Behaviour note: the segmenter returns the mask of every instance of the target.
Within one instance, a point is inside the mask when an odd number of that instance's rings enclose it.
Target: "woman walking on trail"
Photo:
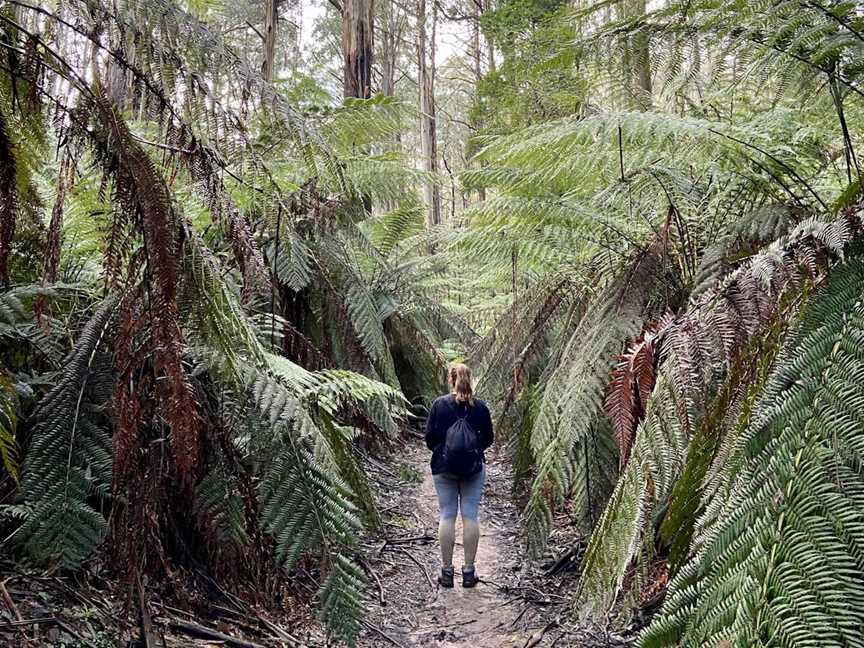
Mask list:
[[[474,398],[470,368],[463,364],[455,364],[450,367],[448,378],[451,393],[435,400],[428,415],[425,438],[427,446],[432,452],[431,469],[439,503],[439,535],[442,565],[438,581],[442,587],[452,588],[454,583],[453,555],[455,540],[455,525],[457,513],[461,508],[463,524],[464,563],[462,569],[462,587],[473,587],[479,582],[474,565],[480,534],[478,519],[478,511],[486,475],[484,451],[493,443],[493,431],[490,413],[484,401]]]

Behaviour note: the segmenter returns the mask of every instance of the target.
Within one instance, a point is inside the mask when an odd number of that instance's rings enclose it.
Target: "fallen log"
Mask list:
[[[224,642],[228,645],[240,648],[267,648],[261,644],[256,643],[224,634],[206,627],[189,622],[177,620],[170,620],[169,624],[171,628],[182,632],[190,636]]]

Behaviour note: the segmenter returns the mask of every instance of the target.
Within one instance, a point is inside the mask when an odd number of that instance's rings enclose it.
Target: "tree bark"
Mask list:
[[[265,17],[264,34],[264,53],[262,71],[263,76],[266,81],[272,81],[274,76],[275,58],[275,46],[277,34],[278,22],[278,0],[265,0]]]
[[[425,171],[435,174],[438,170],[438,161],[436,123],[434,92],[435,62],[435,34],[434,25],[431,43],[431,67],[427,62],[426,0],[418,0],[418,74],[421,146]],[[427,204],[427,228],[441,223],[441,201],[440,188],[436,182],[426,184],[424,192]]]
[[[626,73],[632,75],[634,90],[641,108],[645,110],[651,109],[652,101],[652,83],[650,63],[650,38],[646,31],[638,31],[635,35],[628,37],[628,52],[625,58]],[[625,18],[632,18],[643,16],[646,12],[646,0],[629,0],[624,4]]]
[[[385,6],[386,10],[380,33],[382,37],[381,56],[381,71],[382,75],[381,86],[381,93],[386,96],[395,96],[395,90],[397,62],[400,45],[405,24],[405,13],[392,2],[387,2]]]
[[[475,81],[475,97],[479,96],[478,89],[483,76],[480,20],[482,15],[483,5],[479,0],[476,3],[477,12],[474,18],[472,32],[472,52]],[[480,202],[486,201],[486,191],[484,187],[479,187],[477,197]],[[474,126],[479,130],[482,126],[482,121],[479,116],[475,120]],[[488,48],[491,53],[491,46]]]
[[[487,35],[486,41],[487,45],[488,71],[493,74],[496,70],[496,67],[494,51],[494,47],[491,39]],[[481,12],[481,14],[490,9],[492,0],[478,0]]]
[[[343,88],[345,97],[367,98],[371,97],[373,47],[373,31],[374,25],[373,10],[374,0],[345,0],[342,13]]]

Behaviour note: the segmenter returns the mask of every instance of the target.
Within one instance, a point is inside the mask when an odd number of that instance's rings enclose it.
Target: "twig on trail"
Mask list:
[[[530,601],[515,618],[510,622],[509,626],[515,626],[518,622],[531,607]]]
[[[476,618],[472,618],[472,619],[457,623],[451,623],[446,625],[450,628],[454,627],[458,627],[468,625],[475,623],[478,619]]]
[[[434,541],[434,537],[426,533],[424,528],[423,535],[400,538],[386,538],[378,551],[379,557],[387,548],[387,547],[399,544],[411,544],[419,541],[423,546],[430,542]]]
[[[531,598],[522,594],[520,597],[538,605],[548,605],[553,604],[552,598],[564,602],[568,601],[566,597],[555,594],[544,592],[535,588],[524,586],[511,586],[503,585],[494,581],[487,580],[484,578],[479,582],[490,585],[506,593],[517,593],[520,591],[531,592],[540,598]]]
[[[22,619],[20,612],[8,592],[5,586],[5,582],[0,582],[0,593],[6,605],[13,614],[18,621],[21,621]]]
[[[421,564],[411,553],[404,549],[398,548],[395,550],[404,554],[410,558],[422,571],[430,587],[433,591],[437,589],[431,578],[426,567]]]
[[[83,637],[62,620],[56,617],[39,617],[30,619],[23,619],[16,621],[6,622],[0,623],[0,629],[8,629],[18,627],[51,623],[56,625],[69,635],[83,641]]]
[[[434,540],[434,537],[424,532],[424,535],[401,538],[389,538],[385,539],[385,545],[408,544],[418,541],[426,544]]]
[[[523,648],[533,648],[540,643],[547,632],[551,629],[558,626],[559,624],[558,620],[553,620],[540,630],[534,633],[525,644]]]
[[[366,573],[372,576],[377,586],[379,597],[380,606],[386,606],[384,590],[382,583],[376,572],[371,567],[368,562],[361,558],[360,563]]]
[[[543,575],[549,577],[555,575],[564,569],[573,558],[577,556],[581,547],[577,545],[576,547],[572,547],[561,555],[550,568],[545,571]]]
[[[174,620],[170,620],[169,625],[173,628],[191,636],[220,641],[238,648],[265,648],[263,645],[221,633],[212,629],[189,622]]]
[[[364,619],[360,620],[364,626],[380,635],[387,640],[392,644],[400,648],[403,646],[395,639],[385,632],[380,628],[372,624]]]
[[[511,605],[516,602],[524,599],[523,597],[519,596],[508,600],[504,602],[489,608],[490,611],[495,610]]]

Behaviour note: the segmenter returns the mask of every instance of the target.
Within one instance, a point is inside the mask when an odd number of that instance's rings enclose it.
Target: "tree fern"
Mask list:
[[[857,410],[864,402],[860,386],[864,377],[864,357],[857,341],[864,333],[861,285],[864,267],[857,259],[833,273],[829,285],[806,309],[797,330],[773,374],[751,425],[735,446],[734,457],[727,465],[727,490],[719,492],[719,513],[704,534],[698,552],[673,582],[661,616],[641,637],[642,646],[693,645],[712,643],[813,646],[859,644],[861,635],[864,588],[856,575],[864,569],[860,549],[864,540],[864,522],[862,518],[861,423]]]
[[[611,490],[617,458],[611,444],[605,417],[601,417],[603,396],[613,356],[642,325],[643,311],[667,242],[666,236],[661,232],[648,248],[637,256],[633,263],[598,299],[567,342],[562,358],[545,385],[542,404],[531,434],[532,449],[537,459],[536,472],[525,513],[535,551],[544,546],[551,523],[552,509],[570,495],[585,528],[590,528],[595,508],[602,505]]]
[[[677,317],[668,319],[657,335],[658,371],[672,391],[665,399],[652,396],[636,435],[635,445],[639,445],[639,434],[652,434],[653,428],[647,427],[649,419],[662,417],[673,406],[679,442],[651,443],[651,457],[642,449],[637,466],[627,463],[602,521],[592,535],[580,585],[580,605],[587,611],[606,612],[625,586],[624,577],[628,569],[646,569],[658,546],[673,545],[675,568],[687,553],[690,534],[698,508],[692,498],[702,491],[702,479],[723,441],[721,435],[735,425],[721,422],[725,416],[733,420],[747,392],[741,382],[751,359],[747,352],[770,357],[779,332],[774,329],[786,314],[780,304],[795,304],[794,296],[825,271],[824,262],[816,263],[816,257],[841,257],[853,231],[858,231],[857,217],[824,222],[807,219],[735,270],[714,288],[694,298],[688,308]],[[613,389],[621,382],[638,383],[636,366],[630,362],[612,373]],[[655,521],[644,513],[648,510],[667,510],[659,538],[655,534]],[[631,583],[630,596],[636,598],[640,589]],[[630,414],[621,425],[634,423]],[[659,408],[659,414],[653,416],[651,407]],[[621,378],[622,373],[633,374],[632,378]]]
[[[668,378],[661,375],[648,402],[648,414],[639,427],[626,470],[622,474],[596,527],[584,559],[576,606],[589,608],[606,609],[610,607],[621,588],[632,559],[640,550],[643,540],[643,528],[652,524],[658,502],[663,502],[671,490],[687,452],[687,438],[678,416],[675,390]]]

